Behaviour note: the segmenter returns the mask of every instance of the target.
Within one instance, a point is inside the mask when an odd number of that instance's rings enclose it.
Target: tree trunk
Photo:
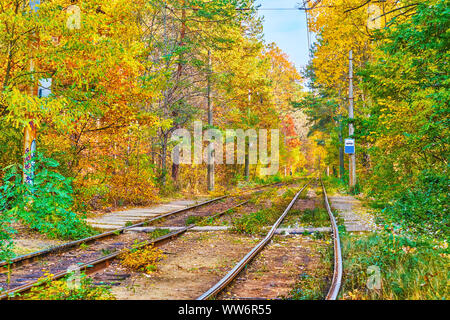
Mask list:
[[[176,182],[174,183],[178,184],[179,168],[179,165],[174,163],[172,165],[172,179]]]
[[[165,133],[163,131],[161,142],[162,142],[161,159],[161,184],[164,185],[166,184],[167,164],[166,159],[167,161],[167,137]]]
[[[179,152],[174,154],[175,159],[172,159],[172,178],[176,185],[178,186],[179,168],[180,157],[180,153]],[[178,125],[177,124],[176,129],[180,129],[180,125]]]
[[[249,154],[247,148],[248,147],[246,142],[246,146],[245,161],[244,172],[245,180],[248,181],[249,181],[249,172],[250,168],[249,163]]]

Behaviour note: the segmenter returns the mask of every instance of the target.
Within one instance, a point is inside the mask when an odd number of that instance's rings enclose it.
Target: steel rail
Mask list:
[[[341,285],[343,270],[340,239],[337,225],[336,220],[331,210],[329,203],[328,198],[322,179],[320,179],[324,196],[324,200],[327,211],[331,221],[333,234],[334,250],[334,269],[332,282],[329,290],[325,300],[336,300],[338,294],[340,289]]]
[[[96,259],[83,264],[79,266],[79,271],[85,271],[86,275],[92,274],[96,272],[109,266],[110,262],[115,259],[122,254],[128,251],[131,248],[127,248],[101,258]],[[32,281],[27,283],[23,285],[10,290],[2,292],[0,295],[0,300],[11,298],[15,298],[15,295],[21,293],[28,291],[32,288],[41,285],[45,284],[39,279]],[[134,248],[139,249],[147,246],[156,244],[160,245],[170,240],[179,236],[196,225],[191,225],[180,230],[173,232],[151,241],[147,241]],[[51,277],[51,281],[57,280],[62,278],[68,275],[74,271],[65,270],[67,271],[62,271],[55,274]]]
[[[10,260],[11,261],[0,261],[0,268],[9,265],[9,268],[14,268],[25,264],[46,256],[50,254],[62,252],[81,244],[90,242],[112,236],[116,236],[131,228],[139,227],[175,214],[187,211],[230,197],[229,195],[224,195],[192,206],[172,211],[162,215],[149,219],[140,222],[135,224],[102,233],[89,237],[66,243],[20,256]],[[244,192],[244,194],[258,189],[272,187],[284,183],[275,183],[257,187]]]
[[[211,297],[215,296],[223,290],[230,283],[234,280],[234,279],[255,256],[269,243],[273,236],[276,230],[297,200],[300,195],[307,186],[309,185],[310,181],[308,181],[294,197],[283,213],[275,223],[269,232],[264,239],[247,254],[233,269],[211,288],[196,299],[197,300],[205,300]]]
[[[13,268],[22,265],[26,262],[30,262],[38,258],[41,258],[50,254],[61,252],[65,251],[71,248],[84,243],[88,243],[96,240],[105,238],[111,236],[116,236],[131,228],[143,226],[144,225],[164,218],[175,214],[191,210],[208,204],[214,202],[221,200],[229,196],[222,196],[192,206],[176,210],[144,221],[139,223],[117,229],[92,236],[53,247],[17,257],[8,262],[8,261],[0,261],[0,267],[8,265]]]
[[[220,217],[230,212],[235,209],[248,203],[251,200],[246,200],[231,207],[223,211],[216,214],[209,216],[203,216],[201,222],[210,219],[214,219],[218,217]],[[155,229],[164,229],[167,227],[162,226],[160,227],[155,227]]]
[[[83,271],[88,275],[92,274],[107,267],[111,261],[117,258],[121,254],[127,251],[130,248],[127,248],[101,258],[96,259],[80,265],[78,270]],[[45,284],[41,282],[41,280],[37,279],[10,290],[6,291],[0,293],[0,300],[11,298],[15,298],[15,295],[21,293],[28,291],[34,287]],[[195,226],[195,224],[192,224],[184,228],[173,232],[151,241],[147,241],[134,248],[141,248],[149,245],[156,244],[160,245],[179,236]],[[105,235],[117,234],[117,230],[123,231],[170,215],[188,210],[188,208],[179,210],[149,220],[132,226],[122,228],[102,234]],[[52,276],[51,281],[57,280],[69,275],[72,271],[65,270],[57,273]],[[216,217],[221,216],[236,208],[241,206],[249,202],[249,199],[236,205],[211,217]],[[229,196],[222,196],[189,208],[195,208],[202,205],[228,197]],[[281,183],[269,184],[271,185],[262,186],[262,188],[280,184]],[[74,242],[81,243],[86,238]],[[49,250],[45,250],[45,253],[49,253]],[[96,239],[101,238],[98,234]],[[94,238],[96,236],[88,238]]]

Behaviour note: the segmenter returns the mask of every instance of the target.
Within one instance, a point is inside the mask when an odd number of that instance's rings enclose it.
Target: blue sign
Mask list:
[[[353,139],[346,139],[344,148],[345,154],[355,154],[355,140]]]
[[[38,97],[41,98],[50,96],[51,92],[51,89],[52,79],[50,78],[46,79],[40,79],[39,82],[38,93]]]

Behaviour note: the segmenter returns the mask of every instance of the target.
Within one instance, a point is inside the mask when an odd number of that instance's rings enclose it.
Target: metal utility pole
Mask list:
[[[215,169],[214,164],[215,151],[212,144],[214,143],[210,142],[208,148],[208,153],[207,176],[207,182],[208,190],[210,191],[214,190],[214,183],[215,185],[214,177],[214,173]],[[213,126],[213,108],[211,96],[211,76],[212,72],[211,61],[211,54],[209,49],[208,52],[208,65],[207,88],[207,95],[208,117],[208,124],[210,127]]]
[[[339,97],[340,101],[339,106],[339,112],[338,119],[339,129],[338,133],[339,141],[339,176],[342,181],[344,181],[345,174],[344,153],[344,148],[343,144],[344,144],[343,134],[342,115],[342,111],[345,107],[341,93],[341,89],[339,89]]]
[[[349,55],[349,121],[350,119],[349,128],[349,136],[353,139],[354,129],[353,121],[354,117],[354,107],[353,84],[353,63],[352,50],[350,50]],[[356,183],[356,158],[355,153],[351,153],[349,159],[349,184],[350,190],[354,190]]]

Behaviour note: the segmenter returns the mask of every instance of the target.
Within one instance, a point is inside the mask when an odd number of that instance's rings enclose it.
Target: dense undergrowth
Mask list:
[[[386,223],[398,225],[412,233],[421,234],[426,234],[437,239],[442,238],[449,238],[449,221],[448,201],[450,180],[446,172],[438,173],[427,170],[420,173],[415,184],[408,189],[394,194],[393,195],[376,193],[375,195],[383,196],[381,201],[373,201],[372,206],[382,209],[382,218]],[[393,200],[389,199],[389,195]]]
[[[343,236],[345,268],[343,297],[354,299],[448,299],[448,261],[449,221],[448,202],[450,181],[448,172],[449,146],[449,80],[448,75],[450,6],[447,0],[427,0],[408,4],[408,13],[399,13],[400,1],[383,1],[384,21],[367,33],[359,32],[367,27],[367,3],[348,11],[346,1],[333,1],[333,7],[320,9],[312,13],[318,38],[311,64],[305,74],[310,80],[311,93],[293,105],[305,111],[312,125],[309,134],[322,134],[327,153],[324,161],[334,176],[342,175],[343,181],[333,178],[325,179],[329,193],[349,194],[347,156],[342,163],[339,150],[347,137],[355,139],[357,184],[352,193],[362,195],[362,199],[374,214],[378,229],[375,233]],[[348,72],[348,59],[351,53],[354,71],[355,114],[351,120],[341,109],[348,104],[341,99],[348,88],[347,81],[333,76]],[[380,289],[369,289],[366,282],[378,269],[382,280]],[[355,50],[354,41],[367,44],[367,50]],[[352,122],[356,131],[349,137],[344,129]],[[353,17],[346,22],[341,19],[342,9]],[[334,55],[329,52],[345,53]]]
[[[343,257],[344,265],[344,278],[341,296],[345,299],[354,299],[411,300],[449,299],[448,282],[450,274],[448,268],[448,249],[446,244],[438,241],[433,242],[428,240],[414,241],[405,236],[401,236],[387,230],[367,235],[354,235],[346,234],[342,236]],[[378,286],[368,284],[371,278],[379,276],[380,281]],[[378,270],[379,274],[374,274],[370,270]]]
[[[398,198],[385,205],[381,200],[368,202],[375,211],[376,219],[379,230],[366,234],[349,234],[341,229],[342,248],[344,264],[344,276],[341,294],[343,299],[448,299],[450,295],[448,291],[448,281],[450,274],[448,268],[449,255],[448,242],[448,229],[446,213],[445,192],[445,177],[438,178],[426,174],[414,188]],[[330,190],[339,190],[341,185],[333,179],[327,179]],[[379,284],[375,286],[368,284],[375,277],[379,277]]]
[[[60,174],[57,170],[59,164],[55,161],[38,154],[34,161],[35,173],[33,183],[23,183],[23,166],[19,164],[9,166],[3,170],[3,181],[0,187],[0,235],[1,247],[0,259],[11,258],[11,235],[13,231],[12,222],[19,221],[40,233],[44,234],[51,238],[65,239],[77,239],[89,236],[95,232],[84,222],[84,215],[74,211],[72,181]]]

